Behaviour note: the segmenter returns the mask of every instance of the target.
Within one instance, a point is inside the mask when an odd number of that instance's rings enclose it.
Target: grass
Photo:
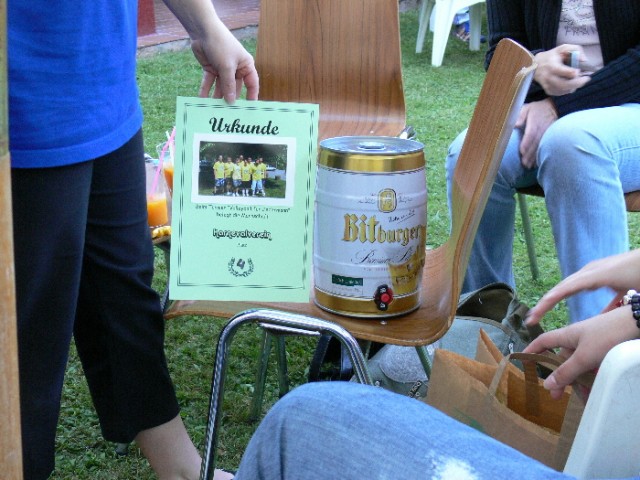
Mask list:
[[[415,46],[418,19],[416,10],[401,14],[402,49],[408,124],[416,129],[419,140],[424,143],[427,160],[428,204],[428,244],[436,246],[444,242],[449,233],[444,174],[444,160],[449,142],[467,126],[484,76],[483,63],[484,51],[472,52],[461,42],[451,39],[448,43],[443,66],[435,69],[430,64],[430,35],[426,40],[424,53],[416,55]],[[78,359],[73,351],[65,384],[58,434],[56,479],[153,479],[153,474],[136,447],[132,445],[127,456],[117,456],[113,444],[103,441]],[[166,352],[187,428],[199,448],[203,446],[215,345],[223,320],[191,317],[168,322],[166,328]],[[176,96],[193,96],[197,93],[201,72],[191,53],[185,52],[167,53],[139,60],[138,76],[145,117],[144,131],[147,151],[154,155],[156,145],[166,140],[165,133],[174,123]],[[219,436],[218,465],[235,470],[255,425],[247,420],[253,391],[254,374],[260,336],[257,331],[246,329],[237,334],[227,375],[223,425]],[[541,280],[532,282],[521,227],[517,223],[514,257],[518,294],[524,302],[531,305],[560,278],[549,223],[543,201],[538,198],[529,198],[531,220],[534,228]],[[287,353],[292,385],[304,383],[313,344],[309,339],[289,340]],[[162,291],[166,278],[164,257],[157,252],[155,287]],[[544,320],[546,329],[565,323],[565,308],[561,305]],[[277,380],[270,375],[264,410],[277,398]],[[630,231],[638,231],[638,215],[630,218]],[[246,41],[245,46],[255,52],[255,41]]]

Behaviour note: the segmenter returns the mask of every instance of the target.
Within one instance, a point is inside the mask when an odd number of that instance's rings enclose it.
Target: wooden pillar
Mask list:
[[[6,0],[0,0],[0,478],[22,480],[22,464],[19,397],[15,294],[11,194],[9,152],[8,147],[7,64],[6,40],[7,36],[6,17]]]
[[[138,19],[137,23],[138,29],[138,36],[142,36],[152,34],[156,32],[156,25],[154,4],[154,0],[138,0]]]

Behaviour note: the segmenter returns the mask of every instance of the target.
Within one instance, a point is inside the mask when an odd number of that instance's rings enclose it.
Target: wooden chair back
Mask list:
[[[398,0],[261,0],[256,56],[256,66],[260,76],[260,100],[314,103],[320,104],[319,129],[319,140],[336,136],[355,135],[398,136],[406,123],[401,61]]]
[[[301,303],[222,302],[218,301],[174,302],[166,314],[167,319],[182,315],[207,315],[219,317],[229,317],[248,308],[262,307],[278,309],[333,321],[341,325],[357,338],[392,344],[417,346],[432,343],[444,334],[453,321],[472,243],[500,162],[535,68],[531,54],[512,40],[502,40],[498,47],[483,85],[454,174],[452,212],[452,230],[449,240],[439,247],[426,252],[422,284],[422,301],[419,309],[405,316],[384,320],[354,318],[332,314],[317,307],[313,302]]]
[[[443,245],[431,252],[427,251],[427,262],[425,269],[423,305],[427,304],[426,318],[442,329],[435,335],[440,336],[446,332],[454,318],[473,242],[504,152],[535,70],[533,56],[516,42],[507,39],[500,42],[483,83],[456,167],[452,183],[451,216],[452,221],[450,237]],[[429,336],[434,334],[430,331],[426,331]]]

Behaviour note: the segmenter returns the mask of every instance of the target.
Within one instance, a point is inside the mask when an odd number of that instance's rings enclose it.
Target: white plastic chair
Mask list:
[[[633,340],[617,345],[606,356],[598,372],[565,467],[564,472],[580,479],[615,478],[628,478],[640,475],[640,449],[638,445],[640,438],[640,413],[637,408],[640,403],[640,340]]]
[[[479,50],[481,35],[482,5],[486,0],[423,0],[420,12],[419,21],[419,26],[416,45],[416,53],[421,53],[423,48],[424,40],[429,24],[432,10],[435,6],[434,24],[432,26],[434,34],[433,38],[432,57],[431,64],[436,67],[441,66],[447,42],[450,35],[453,20],[457,11],[469,6],[470,26],[470,33],[469,46],[470,50]]]

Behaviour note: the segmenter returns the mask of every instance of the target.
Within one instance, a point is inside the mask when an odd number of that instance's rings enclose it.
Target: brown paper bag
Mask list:
[[[542,386],[542,380],[537,377],[535,365],[538,361],[546,366],[556,368],[560,360],[542,355],[515,353],[504,358],[481,332],[478,345],[477,361],[445,350],[436,350],[426,402],[461,422],[477,429],[496,439],[557,470],[563,470],[584,406],[568,387],[560,400],[553,400]],[[525,368],[524,372],[510,363],[514,359],[521,360]]]

